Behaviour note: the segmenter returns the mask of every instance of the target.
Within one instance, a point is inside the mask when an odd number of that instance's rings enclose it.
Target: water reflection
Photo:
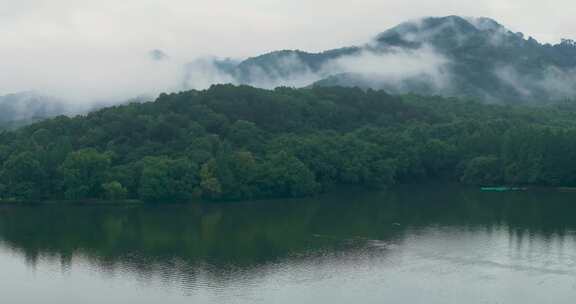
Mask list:
[[[20,256],[33,268],[39,265],[57,265],[64,274],[76,265],[83,265],[108,277],[127,273],[142,282],[154,282],[171,287],[176,286],[189,295],[198,290],[209,290],[226,294],[231,297],[248,297],[245,302],[251,302],[249,290],[258,288],[267,277],[276,275],[272,286],[296,285],[341,279],[343,271],[352,281],[355,273],[370,273],[371,267],[391,269],[402,266],[402,273],[418,273],[424,277],[466,280],[463,269],[476,273],[475,280],[502,277],[508,272],[520,272],[528,276],[532,275],[576,276],[576,228],[574,195],[569,193],[538,192],[516,193],[483,193],[473,189],[465,189],[439,185],[370,193],[349,190],[330,196],[314,199],[195,206],[97,207],[46,206],[4,207],[0,209],[0,248]]]

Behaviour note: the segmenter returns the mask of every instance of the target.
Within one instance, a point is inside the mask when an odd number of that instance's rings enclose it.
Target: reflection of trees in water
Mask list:
[[[447,186],[425,186],[378,193],[344,191],[333,196],[314,199],[200,206],[92,207],[6,207],[0,210],[0,240],[23,256],[32,265],[47,259],[52,263],[61,263],[63,270],[78,262],[88,263],[103,273],[129,272],[143,279],[152,277],[192,287],[198,282],[217,282],[225,285],[228,280],[252,282],[283,265],[319,265],[333,261],[353,263],[355,259],[380,258],[394,245],[401,245],[408,229],[423,229],[432,225],[455,227],[459,229],[483,229],[488,231],[506,226],[512,242],[520,248],[527,238],[535,236],[562,241],[576,224],[571,217],[575,208],[570,194],[550,193],[481,193],[475,190],[452,189]]]

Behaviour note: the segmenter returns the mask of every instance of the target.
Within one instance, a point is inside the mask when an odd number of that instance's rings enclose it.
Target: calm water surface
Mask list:
[[[438,186],[399,189],[375,193],[344,191],[335,195],[315,199],[200,206],[140,206],[124,207],[102,206],[38,206],[0,207],[0,303],[84,304],[97,303],[177,304],[182,303],[431,303],[576,303],[576,193],[531,192],[527,193],[482,193],[477,190]]]

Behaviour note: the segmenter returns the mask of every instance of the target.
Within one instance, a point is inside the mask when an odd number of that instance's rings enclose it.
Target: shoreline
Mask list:
[[[36,201],[0,200],[0,206],[47,206],[51,205],[66,206],[132,206],[155,205],[190,205],[199,203],[204,204],[216,204],[243,203],[258,201],[280,201],[291,200],[308,199],[319,196],[324,196],[337,195],[338,191],[329,191],[322,194],[298,198],[281,197],[272,199],[261,199],[230,201],[211,201],[199,200],[187,202],[173,203],[148,203],[137,199],[115,200],[56,200]],[[542,192],[565,193],[576,193],[576,187],[559,187],[537,186],[524,186],[520,187],[498,186],[490,187],[463,185],[465,184],[444,183],[440,184],[433,182],[429,183],[401,184],[390,187],[387,189],[403,189],[412,187],[416,189],[424,187],[455,187],[470,189],[474,189],[479,192],[488,193],[519,193]],[[350,189],[360,190],[362,192],[371,192],[375,190],[365,189],[361,190],[356,187],[351,187]],[[500,192],[500,188],[505,189]]]
[[[32,201],[5,200],[0,200],[0,206],[19,205],[27,205],[31,206],[36,205],[78,205],[82,206],[99,205],[129,206],[132,205],[143,205],[147,203],[139,200],[117,200],[113,201],[101,200],[83,200],[79,201],[61,200]]]

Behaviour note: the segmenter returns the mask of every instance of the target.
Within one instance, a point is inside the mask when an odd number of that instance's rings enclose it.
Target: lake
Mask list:
[[[576,194],[545,191],[506,193],[487,193],[474,189],[445,185],[403,187],[379,192],[340,190],[334,194],[311,199],[199,205],[97,206],[1,206],[0,211],[0,295],[1,303],[90,304],[110,303],[167,304],[194,303],[359,303],[443,303],[573,303],[576,299]]]

